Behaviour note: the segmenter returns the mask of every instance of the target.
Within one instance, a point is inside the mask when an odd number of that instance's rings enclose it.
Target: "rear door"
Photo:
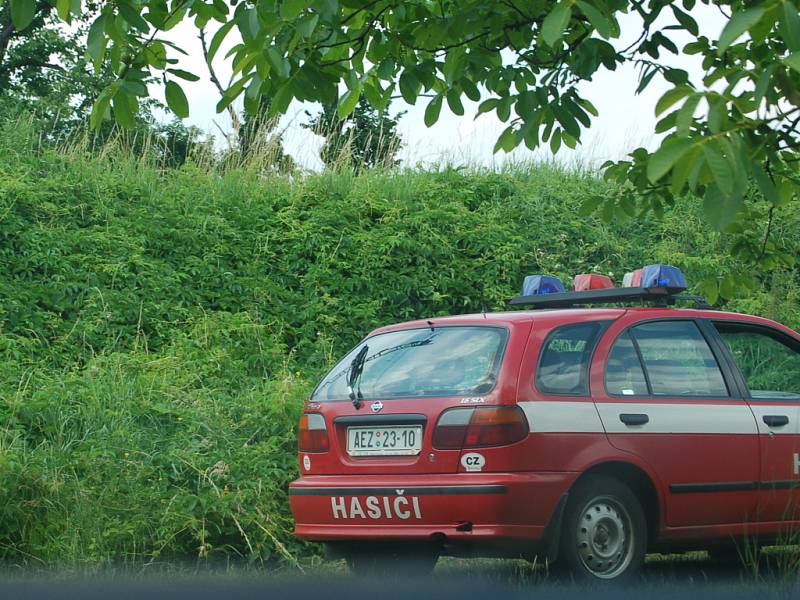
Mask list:
[[[667,526],[682,527],[745,522],[753,518],[757,502],[757,494],[754,484],[759,472],[757,427],[753,415],[721,358],[719,350],[711,345],[701,324],[691,318],[641,319],[641,313],[631,312],[613,325],[604,337],[595,359],[592,374],[593,393],[600,416],[610,442],[619,449],[637,455],[657,474],[665,493]]]
[[[758,427],[761,452],[760,489],[758,521],[797,520],[800,515],[800,491],[797,487],[800,468],[800,341],[784,332],[770,326],[743,321],[729,321],[719,320],[713,322],[732,360],[740,371]]]

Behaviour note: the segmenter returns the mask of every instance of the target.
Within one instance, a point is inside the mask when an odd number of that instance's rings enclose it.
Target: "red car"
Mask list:
[[[625,279],[633,287],[611,288],[605,278],[581,276],[578,291],[566,292],[557,278],[528,277],[523,295],[509,301],[528,310],[438,318],[393,325],[375,330],[339,362],[318,385],[307,402],[299,427],[299,477],[288,490],[298,538],[323,542],[358,571],[389,557],[405,556],[430,569],[440,554],[540,557],[588,578],[613,579],[633,574],[649,551],[727,548],[736,543],[766,544],[798,529],[800,450],[800,334],[765,318],[712,310],[692,296],[700,308],[674,308],[686,284],[680,271],[665,265],[651,265]],[[608,303],[640,306],[584,308]]]

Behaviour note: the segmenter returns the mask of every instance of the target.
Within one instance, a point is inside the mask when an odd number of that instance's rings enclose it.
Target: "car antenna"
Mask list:
[[[481,282],[480,291],[481,311],[484,319],[486,319],[487,318],[486,313],[487,312],[485,299],[484,292],[484,284],[485,283]]]

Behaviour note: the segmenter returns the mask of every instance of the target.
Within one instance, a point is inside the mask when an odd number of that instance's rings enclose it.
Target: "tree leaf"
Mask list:
[[[142,97],[146,97],[148,94],[148,89],[146,85],[141,81],[133,79],[127,79],[125,80],[121,80],[121,86],[135,96]]]
[[[298,16],[309,3],[305,0],[283,0],[280,7],[280,15],[285,20],[293,20]]]
[[[336,109],[337,115],[340,119],[344,119],[352,113],[359,101],[361,90],[361,85],[359,84],[352,89],[348,90],[343,94],[338,103]]]
[[[171,68],[166,71],[180,78],[192,82],[200,81],[200,77],[190,72],[180,69],[175,69]]]
[[[293,80],[289,79],[284,85],[279,88],[272,97],[272,101],[270,105],[270,114],[273,115],[283,114],[288,108],[294,96],[293,89]]]
[[[56,0],[56,8],[59,18],[68,23],[70,22],[71,16],[71,10],[72,0]]]
[[[776,64],[771,64],[762,71],[757,80],[754,93],[754,102],[759,106],[766,95],[773,75],[778,65]],[[784,59],[784,63],[795,55],[797,63],[794,68],[800,71],[800,53],[796,53]]]
[[[739,286],[737,285],[738,281],[732,274],[727,274],[722,280],[719,285],[719,293],[722,298],[726,299],[730,299],[734,297]]]
[[[508,126],[500,135],[494,147],[493,152],[496,153],[501,149],[507,152],[513,150],[516,145],[516,135],[513,126]]]
[[[797,71],[800,72],[800,52],[796,52],[783,59],[783,63]]]
[[[678,135],[685,136],[689,134],[695,111],[702,97],[700,94],[695,94],[688,97],[679,111],[676,118],[676,131]]]
[[[563,129],[578,140],[579,140],[581,131],[578,123],[575,117],[569,109],[566,103],[563,107],[553,103],[551,108],[556,118]]]
[[[420,85],[419,81],[412,71],[408,70],[404,70],[400,77],[399,82],[400,91],[403,98],[407,103],[412,105],[415,104],[418,94]]]
[[[318,13],[312,15],[308,15],[302,18],[296,25],[297,30],[305,37],[309,37],[313,32],[316,27],[319,17]]]
[[[424,116],[424,121],[426,126],[429,127],[436,123],[439,117],[443,101],[443,96],[440,93],[429,102],[426,108]]]
[[[605,201],[605,197],[598,195],[594,196],[587,196],[582,202],[580,207],[578,211],[578,215],[585,217],[590,215],[596,211],[601,204]]]
[[[447,91],[446,97],[448,105],[453,113],[461,117],[464,113],[463,105],[460,98],[460,94],[457,90],[451,89]]]
[[[188,101],[180,85],[173,81],[167,81],[165,89],[165,96],[167,104],[171,111],[177,116],[182,119],[189,117],[189,108]]]
[[[696,37],[699,33],[699,29],[697,23],[693,17],[679,9],[672,3],[671,7],[674,14],[680,25],[692,35]]]
[[[87,37],[87,55],[92,61],[97,70],[102,63],[105,52],[105,36],[104,32],[106,19],[106,15],[100,15],[92,24],[89,29]]]
[[[680,85],[673,88],[664,93],[657,103],[655,109],[655,115],[658,116],[682,99],[695,92],[692,88],[684,85]]]
[[[235,20],[239,30],[245,43],[252,43],[252,40],[258,36],[261,28],[257,10],[252,7],[237,11]]]
[[[97,130],[102,122],[106,117],[108,115],[111,99],[109,88],[106,88],[99,96],[93,105],[90,117],[90,127],[95,130]]]
[[[577,4],[581,11],[588,19],[591,24],[603,38],[607,39],[612,36],[612,30],[611,25],[607,18],[594,6],[582,0],[578,0]]]
[[[496,107],[496,113],[499,119],[503,122],[509,121],[511,107],[513,99],[511,96],[507,96],[500,99]]]
[[[588,100],[580,98],[582,99],[578,99],[578,104],[584,108],[588,113],[595,117],[599,117],[599,113],[596,107]]]
[[[497,108],[500,103],[500,99],[496,98],[489,98],[481,103],[478,108],[477,116],[491,111]]]
[[[479,101],[481,97],[480,92],[478,88],[472,80],[464,77],[459,80],[459,84],[463,90],[465,95],[471,100],[475,102]]]
[[[552,46],[562,37],[564,30],[569,22],[572,12],[571,6],[563,1],[557,4],[549,13],[542,23],[542,37],[547,45]]]
[[[649,159],[647,163],[647,176],[651,183],[655,183],[664,176],[685,153],[690,150],[693,144],[691,140],[683,138],[668,138],[661,146]]]
[[[718,54],[722,54],[730,45],[749,29],[761,20],[765,13],[765,9],[760,7],[757,7],[734,13],[722,32],[718,44]]]
[[[365,83],[362,88],[362,93],[371,106],[380,110],[383,106],[383,91],[378,80],[374,79]]]
[[[208,54],[206,59],[209,64],[212,62],[226,36],[235,25],[235,20],[231,20],[220,27],[214,35],[208,47]]]
[[[287,58],[283,56],[280,50],[275,46],[270,46],[265,53],[267,60],[271,67],[278,76],[285,78],[289,76],[291,66]],[[355,75],[353,71],[350,72]]]
[[[723,155],[714,142],[703,144],[703,153],[715,182],[722,194],[729,195],[733,192],[734,175],[730,163]]]
[[[136,101],[134,96],[128,94],[124,89],[120,89],[115,95],[113,101],[114,115],[116,120],[122,127],[130,129],[135,125],[135,113],[137,109]]]
[[[767,201],[776,206],[780,204],[780,200],[777,189],[773,182],[762,166],[757,163],[752,164],[753,175],[759,189]]]
[[[712,305],[717,302],[719,295],[719,284],[716,278],[711,277],[701,281],[699,288],[700,293],[704,296],[707,302]]]
[[[241,93],[250,80],[255,74],[254,72],[250,72],[232,84],[226,91],[216,106],[216,111],[219,113],[226,109]],[[269,107],[270,114],[274,114],[273,110],[276,105],[275,96]]]
[[[643,70],[640,75],[639,85],[635,91],[636,95],[640,94],[649,84],[657,73],[659,72],[658,69],[652,68],[648,68],[647,70]]]
[[[30,25],[36,13],[38,3],[34,0],[10,0],[10,7],[12,23],[17,31],[23,31]]]
[[[704,195],[703,208],[707,218],[712,225],[719,231],[723,231],[734,222],[737,214],[741,207],[742,201],[741,193],[736,192],[729,194],[723,193],[716,184],[712,184],[707,187]]]
[[[787,0],[783,0],[783,13],[780,17],[781,28],[781,32],[788,48],[793,51],[800,51],[800,14],[798,14],[798,9],[794,2]]]
[[[119,0],[116,4],[119,12],[123,19],[132,27],[146,33],[150,30],[150,25],[144,20],[139,12],[124,0]]]
[[[550,139],[549,143],[552,154],[557,154],[561,146],[562,141],[561,130],[557,129],[553,134]]]
[[[696,165],[696,159],[702,151],[701,148],[694,146],[673,165],[670,186],[671,192],[676,195],[682,192],[686,184],[690,174]]]

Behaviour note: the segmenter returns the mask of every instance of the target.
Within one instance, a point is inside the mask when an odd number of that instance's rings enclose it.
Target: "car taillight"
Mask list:
[[[515,443],[525,438],[529,432],[528,423],[523,411],[517,406],[461,408],[446,411],[440,416],[433,434],[433,446],[438,449],[453,449],[474,448],[506,445]]]
[[[298,434],[298,450],[301,452],[325,452],[329,450],[330,445],[324,417],[320,414],[316,413],[305,413],[300,418]]]

